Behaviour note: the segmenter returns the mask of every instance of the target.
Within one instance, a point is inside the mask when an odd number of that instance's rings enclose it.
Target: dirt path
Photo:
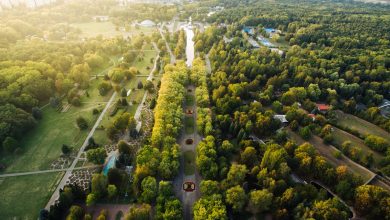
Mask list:
[[[194,134],[186,134],[184,127],[182,133],[178,139],[178,144],[180,145],[181,151],[180,164],[180,168],[179,175],[175,178],[174,183],[174,188],[176,196],[180,199],[183,205],[183,218],[187,220],[189,219],[193,219],[192,213],[192,209],[195,202],[199,199],[200,195],[200,189],[199,191],[200,182],[201,178],[197,170],[195,162],[193,164],[195,170],[194,174],[190,175],[186,175],[184,171],[184,163],[185,161],[184,156],[184,152],[188,151],[192,151],[196,157],[196,147],[202,138],[198,133],[196,128],[196,124],[194,124]],[[182,188],[182,184],[187,181],[195,183],[195,191],[191,192],[185,192]],[[187,106],[183,109],[189,108],[193,109],[193,113],[194,121],[196,122],[197,115],[196,108],[196,102],[193,106]],[[191,89],[190,94],[194,95],[195,86],[188,86],[187,89]],[[186,144],[186,139],[193,139],[193,144]]]

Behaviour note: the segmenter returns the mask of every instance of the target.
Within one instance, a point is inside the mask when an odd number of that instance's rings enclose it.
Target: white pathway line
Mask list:
[[[48,209],[52,206],[59,197],[59,190],[63,188],[71,175],[72,171],[74,170],[77,163],[80,157],[83,153],[85,149],[88,144],[88,140],[92,137],[96,129],[99,125],[108,109],[115,98],[117,93],[115,92],[114,92],[109,101],[96,121],[94,125],[87,136],[76,157],[69,168],[66,171],[61,181],[53,193],[45,208]]]
[[[0,175],[0,178],[11,177],[24,176],[28,175],[32,175],[48,173],[59,172],[67,171],[71,168],[64,168],[62,169],[56,169],[46,170],[34,171],[24,172],[14,173],[4,174]],[[93,166],[77,167],[72,170],[80,170],[92,168],[101,167],[98,165],[94,165],[96,166]]]

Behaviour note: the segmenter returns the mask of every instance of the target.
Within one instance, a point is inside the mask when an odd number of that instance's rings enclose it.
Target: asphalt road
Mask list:
[[[202,138],[198,133],[195,124],[194,127],[194,134],[186,134],[183,127],[182,133],[178,139],[178,143],[180,146],[181,155],[180,160],[180,170],[178,175],[173,182],[174,186],[175,195],[181,200],[183,207],[183,216],[185,220],[193,219],[192,213],[192,209],[194,204],[200,197],[200,189],[199,189],[201,178],[199,174],[195,163],[194,162],[195,172],[193,175],[186,175],[184,172],[184,152],[189,151],[194,152],[196,159],[196,147]],[[182,184],[187,181],[195,183],[195,191],[191,192],[185,192],[182,188]],[[195,102],[194,105],[190,107],[194,110],[193,115],[195,123],[197,118],[196,104]],[[187,139],[193,139],[193,144],[187,144],[185,143]],[[193,91],[190,93],[194,94],[195,86],[188,86],[187,89],[191,89]]]

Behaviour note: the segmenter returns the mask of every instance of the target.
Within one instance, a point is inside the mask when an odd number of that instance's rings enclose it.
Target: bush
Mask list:
[[[41,109],[37,107],[33,107],[32,110],[32,115],[36,120],[37,118],[37,120],[42,118],[42,113]]]
[[[137,85],[138,90],[139,89],[142,89],[143,88],[143,84],[140,80]]]
[[[78,126],[80,130],[84,130],[88,128],[88,123],[86,119],[80,116],[76,119],[77,126]]]
[[[71,151],[72,150],[71,147],[67,146],[69,145],[63,144],[61,149],[63,154],[66,155],[68,155]]]
[[[75,106],[80,106],[81,104],[80,99],[78,97],[74,97],[71,102],[72,105]]]
[[[17,147],[18,149],[18,141],[12,137],[8,137],[3,141],[2,145],[4,149],[5,150],[10,153],[13,153],[16,149]]]
[[[390,144],[384,139],[380,137],[373,135],[368,135],[365,139],[365,144],[372,149],[376,151],[378,151],[382,153],[385,153],[386,151],[390,146]]]
[[[95,115],[97,115],[99,112],[99,110],[95,108],[92,110],[92,114]]]
[[[299,135],[305,140],[309,140],[311,138],[312,134],[310,129],[307,125],[306,127],[304,127],[300,129],[299,130]]]

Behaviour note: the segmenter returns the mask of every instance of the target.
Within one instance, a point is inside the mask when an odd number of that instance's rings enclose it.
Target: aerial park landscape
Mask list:
[[[200,0],[123,0],[37,1],[0,1],[0,219],[100,219],[196,219],[390,219],[390,4],[386,2],[349,1],[285,0],[280,1]]]

